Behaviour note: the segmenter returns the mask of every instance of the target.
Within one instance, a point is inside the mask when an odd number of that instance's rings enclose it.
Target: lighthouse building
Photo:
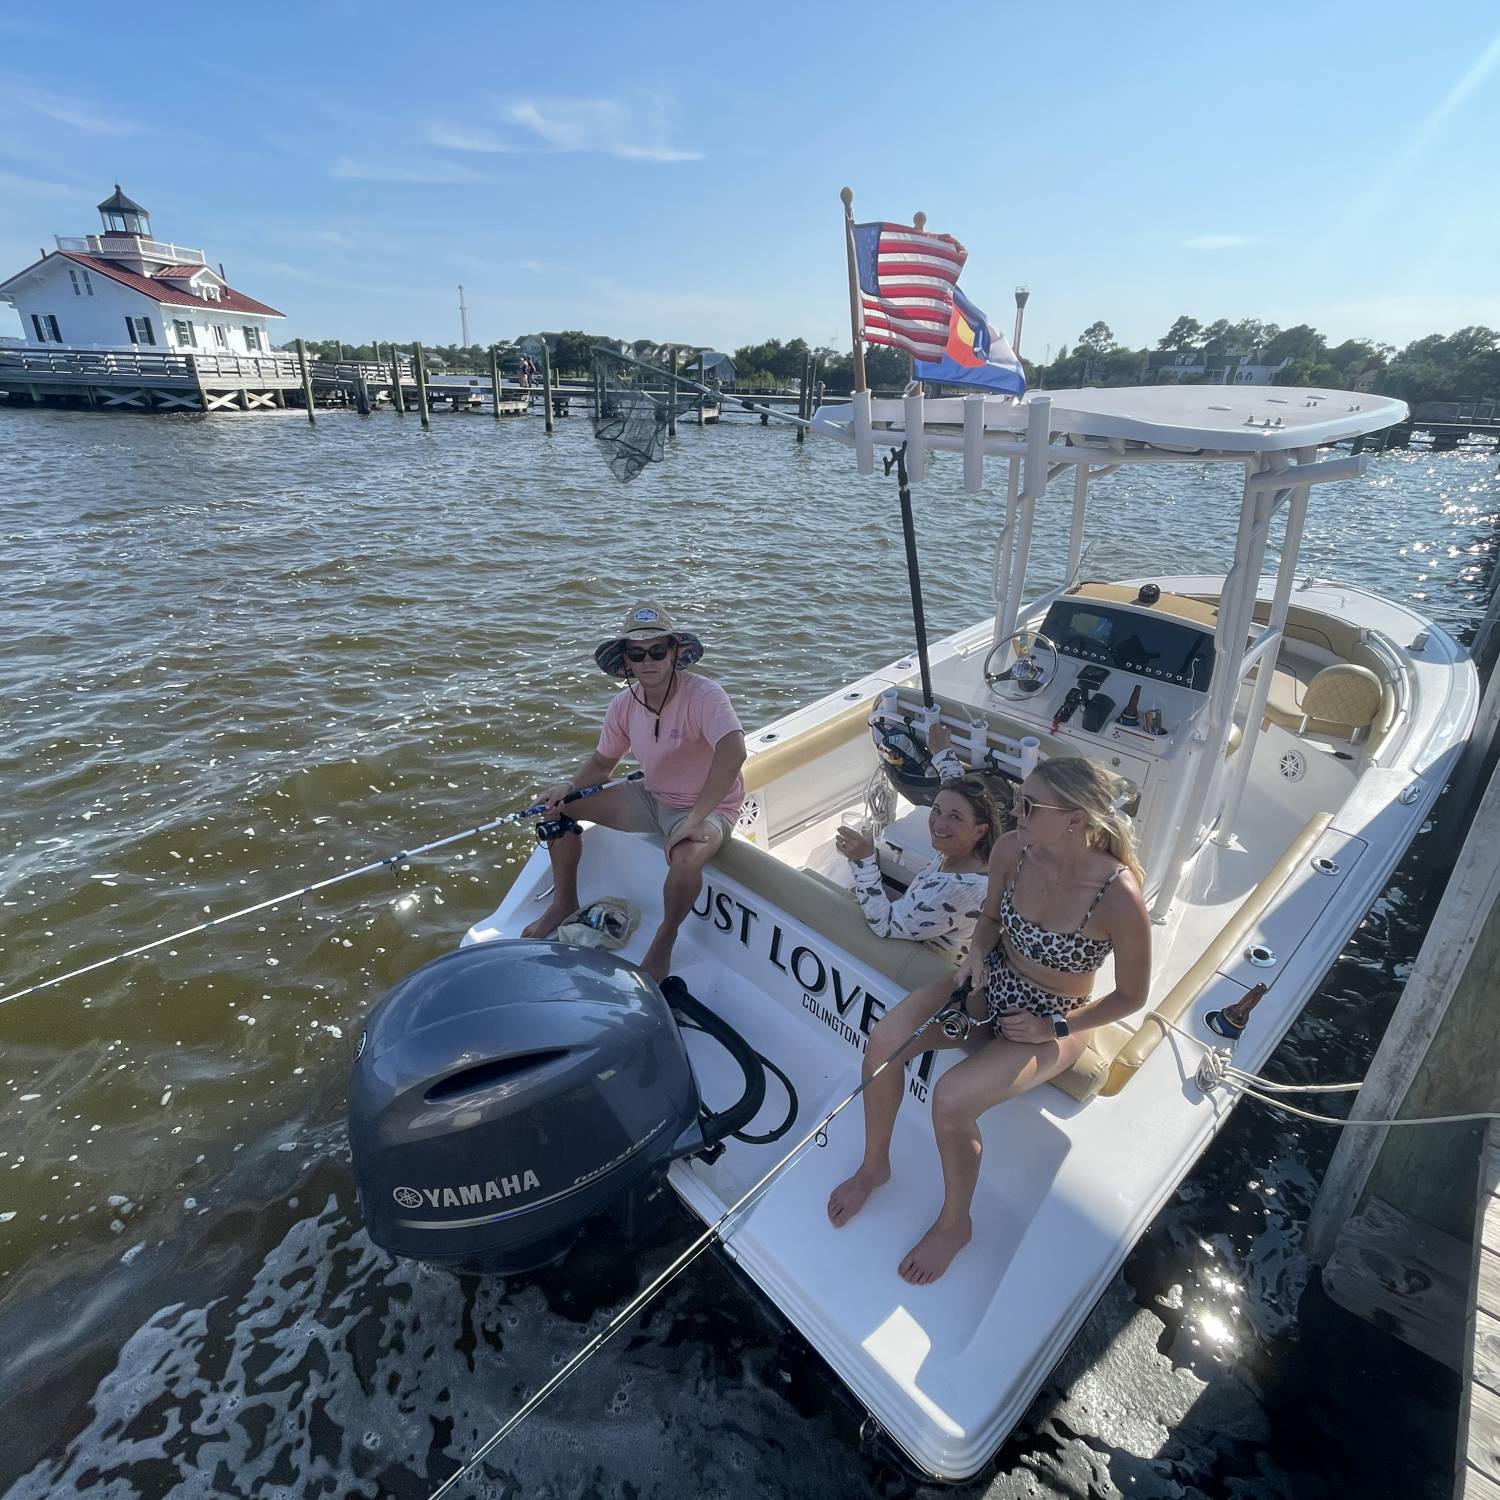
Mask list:
[[[229,286],[221,274],[209,266],[202,251],[153,239],[147,211],[124,195],[117,183],[114,194],[98,206],[103,232],[79,238],[56,236],[56,250],[0,284],[0,299],[14,305],[22,326],[22,346],[116,349],[137,347],[164,351],[253,355],[271,350],[271,326],[285,315]]]

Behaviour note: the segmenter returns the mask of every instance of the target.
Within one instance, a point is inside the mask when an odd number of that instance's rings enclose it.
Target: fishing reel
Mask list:
[[[946,1038],[952,1040],[967,1041],[974,1027],[986,1024],[969,1015],[966,1004],[973,983],[967,980],[952,991],[947,1005],[933,1016],[933,1021]]]
[[[582,824],[565,814],[559,814],[556,818],[541,820],[535,826],[535,834],[539,843],[545,847],[561,837],[582,832]]]

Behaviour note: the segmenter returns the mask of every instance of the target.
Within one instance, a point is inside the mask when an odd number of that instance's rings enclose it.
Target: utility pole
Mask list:
[[[467,349],[469,345],[469,333],[467,319],[467,309],[464,302],[464,291],[463,284],[458,284],[459,300],[459,310],[461,325],[461,348]]]

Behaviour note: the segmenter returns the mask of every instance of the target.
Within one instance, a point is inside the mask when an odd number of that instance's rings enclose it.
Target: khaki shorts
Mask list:
[[[674,808],[661,803],[638,782],[628,784],[629,800],[627,810],[629,821],[627,831],[634,833],[658,834],[664,839],[668,838],[678,825],[690,816],[690,809]],[[703,820],[706,828],[718,835],[715,847],[721,846],[732,834],[734,823],[724,815],[716,811],[708,814]]]

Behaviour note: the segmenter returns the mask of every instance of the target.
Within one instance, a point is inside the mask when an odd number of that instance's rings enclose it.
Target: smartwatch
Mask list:
[[[1053,1013],[1050,1019],[1054,1030],[1055,1036],[1058,1040],[1064,1039],[1070,1035],[1070,1028],[1066,1016],[1061,1013]]]

